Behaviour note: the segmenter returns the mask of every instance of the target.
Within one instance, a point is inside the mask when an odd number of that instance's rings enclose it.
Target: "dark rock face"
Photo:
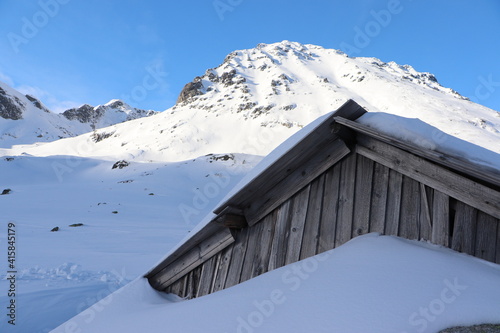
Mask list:
[[[120,160],[120,161],[115,162],[113,166],[112,165],[112,169],[117,169],[115,168],[122,169],[128,166],[130,163],[124,160]]]
[[[13,98],[9,95],[0,87],[0,117],[5,119],[18,120],[22,119],[24,107],[23,103],[16,97]]]
[[[50,111],[43,106],[39,100],[32,96],[27,94],[28,95],[25,95],[28,100],[33,103],[34,106],[41,110],[45,112],[50,113]]]
[[[88,123],[98,119],[102,116],[102,110],[96,109],[90,105],[85,104],[77,108],[73,108],[65,111],[61,114],[69,120],[77,120],[83,123]]]
[[[186,84],[182,90],[177,100],[177,104],[179,104],[187,101],[191,99],[192,97],[203,94],[200,89],[204,86],[203,85],[200,77],[196,77],[193,81]]]

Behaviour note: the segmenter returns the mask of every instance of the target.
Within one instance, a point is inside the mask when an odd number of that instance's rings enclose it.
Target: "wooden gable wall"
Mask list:
[[[450,157],[416,149],[375,133],[352,122],[364,112],[356,103],[350,101],[338,112],[335,124],[326,121],[317,133],[312,133],[314,140],[324,140],[312,151],[310,138],[299,143],[290,154],[293,158],[279,162],[216,210],[220,216],[145,276],[154,288],[188,298],[203,296],[232,286],[269,271],[337,247],[357,236],[372,232],[412,239],[425,240],[493,262],[500,263],[500,177],[496,174],[479,169]],[[338,118],[339,114],[355,115],[350,119]]]
[[[190,272],[171,284],[160,287],[164,291],[188,298],[199,297],[240,283],[266,272],[337,247],[357,236],[372,232],[412,239],[423,239],[500,264],[500,220],[482,211],[358,153],[354,152],[322,174],[254,225],[235,231],[235,242],[230,245]]]

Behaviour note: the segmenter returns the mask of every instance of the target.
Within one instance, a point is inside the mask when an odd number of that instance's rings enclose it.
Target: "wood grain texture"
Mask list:
[[[199,286],[196,296],[197,297],[203,296],[209,294],[213,287],[214,277],[214,273],[217,263],[217,259],[221,257],[216,255],[203,263],[200,279]]]
[[[215,292],[224,289],[225,284],[229,269],[231,259],[233,251],[234,244],[229,246],[218,254],[219,258],[217,262],[217,266],[215,272],[215,278],[213,288],[211,292]]]
[[[372,187],[374,168],[374,162],[371,160],[363,156],[357,156],[356,179],[355,183],[353,220],[352,233],[352,238],[369,232],[370,220],[370,213],[372,194]]]
[[[400,173],[391,169],[389,172],[389,176],[388,193],[387,200],[386,219],[385,234],[389,235],[393,235],[397,236],[399,233],[399,228],[401,205],[402,187],[403,175]]]
[[[300,254],[302,246],[305,225],[311,186],[309,185],[294,196],[292,200],[291,217],[289,236],[285,260],[285,265],[296,262],[300,259]]]
[[[320,253],[335,248],[335,239],[337,223],[338,205],[339,192],[341,168],[340,169],[340,163],[329,169],[325,176],[324,193],[322,207],[323,212],[321,215],[319,240],[318,241],[318,248],[317,252]]]
[[[411,154],[400,149],[389,145],[367,136],[359,135],[356,150],[358,153],[399,172],[415,180],[440,191],[490,215],[500,219],[500,192],[446,169],[436,164],[430,162],[418,156]]]
[[[268,271],[270,271],[283,266],[285,262],[289,234],[290,224],[291,203],[290,199],[281,205],[278,210],[276,220],[275,229],[272,242],[269,264],[268,265]]]
[[[389,180],[389,169],[386,167],[378,163],[374,163],[373,187],[372,189],[370,213],[370,232],[377,232],[382,234],[385,232],[387,200],[388,196]]]
[[[433,199],[432,229],[431,241],[436,244],[441,245],[448,247],[450,246],[450,201],[449,196],[435,189]]]
[[[287,173],[287,176],[279,182],[275,180],[282,177],[275,175],[267,175],[266,186],[273,184],[273,186],[267,189],[262,189],[258,196],[252,198],[250,204],[243,206],[246,219],[249,225],[253,225],[296,193],[303,188],[337,162],[347,155],[350,151],[344,142],[340,140],[336,140],[327,144],[323,147],[319,147],[314,150],[314,155],[310,157],[294,170],[290,170],[285,167],[281,169],[281,173]]]
[[[475,251],[475,242],[477,209],[474,208],[462,202],[458,201],[456,207],[454,225],[451,248],[456,251],[463,252],[474,255]]]
[[[474,256],[493,262],[497,261],[496,260],[496,256],[497,246],[499,246],[497,236],[499,225],[498,220],[487,214],[483,212],[479,211],[477,217],[477,222],[475,251]]]
[[[319,238],[319,228],[322,212],[322,208],[324,185],[325,176],[323,174],[311,184],[307,213],[305,220],[305,224],[303,236],[302,246],[300,250],[300,259],[304,259],[314,255],[317,253],[318,242]]]
[[[404,175],[403,177],[400,219],[400,224],[398,236],[410,239],[419,239],[420,207],[420,187],[418,182]]]
[[[424,158],[444,166],[458,171],[461,173],[470,175],[475,178],[491,184],[500,188],[500,170],[474,163],[460,156],[451,156],[450,154],[433,149],[426,149],[405,141],[387,135],[380,132],[375,129],[351,120],[340,117],[335,117],[335,122],[354,130],[359,133],[373,138],[390,145]],[[439,133],[439,130],[435,130]]]
[[[240,279],[244,260],[246,253],[248,242],[249,229],[248,227],[235,232],[235,241],[233,245],[233,252],[231,256],[228,272],[224,288],[230,287],[240,283]]]
[[[339,246],[351,239],[352,231],[354,208],[354,199],[356,167],[357,154],[351,154],[341,163],[341,172],[339,190],[339,200],[338,217],[336,234],[335,247]]]

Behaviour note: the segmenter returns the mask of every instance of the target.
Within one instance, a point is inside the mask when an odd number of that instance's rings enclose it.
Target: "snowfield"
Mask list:
[[[139,278],[57,328],[53,333],[74,332],[227,332],[340,332],[344,333],[375,332],[409,333],[414,332],[435,332],[454,325],[467,325],[488,322],[500,322],[499,304],[500,294],[500,266],[424,242],[410,241],[390,236],[370,234],[358,237],[335,249],[267,273],[228,289],[192,300],[185,301],[156,292],[149,285],[146,279]]]

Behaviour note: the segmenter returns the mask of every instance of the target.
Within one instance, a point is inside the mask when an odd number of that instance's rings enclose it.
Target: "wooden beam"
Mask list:
[[[156,268],[154,273],[150,272],[146,276],[153,287],[158,290],[162,290],[166,287],[208,260],[217,253],[225,248],[234,242],[234,239],[229,229],[222,226],[218,231],[211,235],[207,236],[204,240],[190,248],[190,250],[178,257],[173,261],[165,265],[158,265]]]
[[[351,152],[342,140],[337,140],[327,145],[316,151],[314,155],[305,163],[292,172],[284,179],[278,183],[274,183],[273,186],[262,190],[257,197],[253,197],[244,210],[247,223],[251,226],[258,222],[265,216],[275,209],[311,182],[320,175],[325,172],[332,166]]]
[[[500,192],[478,183],[462,176],[434,163],[368,136],[359,133],[356,149],[358,153],[386,166],[454,198],[497,218],[500,218]]]
[[[349,150],[332,128],[334,117],[338,116],[348,119],[356,119],[367,112],[354,101],[349,100],[334,113],[327,118],[307,135],[268,167],[257,177],[245,186],[231,198],[213,211],[217,215],[228,206],[237,207],[244,210],[247,221],[250,226],[256,223],[262,218],[301,189],[326,169],[320,167],[326,163],[332,165],[349,152]],[[279,190],[274,190],[272,195],[263,196],[279,186]],[[294,182],[300,180],[299,186],[294,186]],[[261,210],[262,205],[266,208],[265,212]]]
[[[458,156],[454,156],[435,150],[424,149],[401,140],[379,132],[372,128],[343,117],[336,116],[334,119],[336,123],[340,124],[358,132],[369,136],[381,141],[437,163],[450,168],[477,179],[491,184],[500,188],[500,170],[488,167],[483,165],[475,164]]]

